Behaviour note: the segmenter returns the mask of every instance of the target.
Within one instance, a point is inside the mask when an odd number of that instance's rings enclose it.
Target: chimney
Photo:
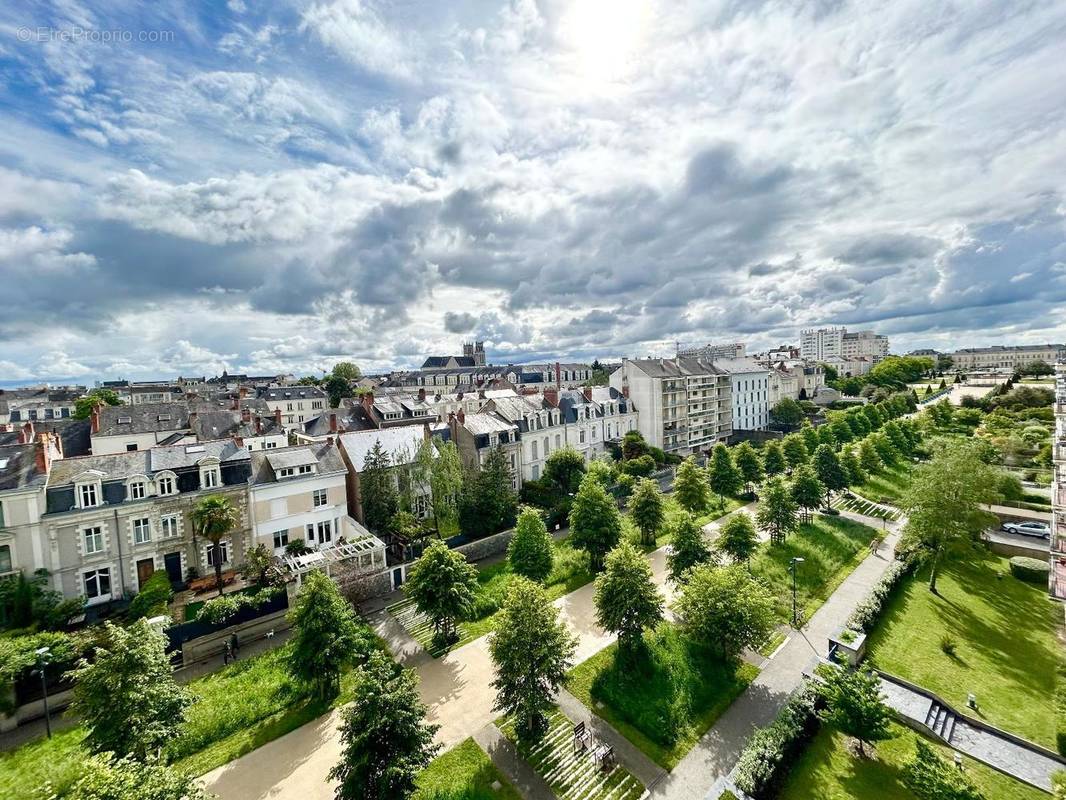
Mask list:
[[[459,424],[465,424],[465,413],[461,407],[456,414],[456,418]]]
[[[371,411],[374,404],[374,395],[372,391],[363,394],[361,398],[361,403],[363,407],[367,412]]]
[[[246,407],[241,410],[241,417],[242,423],[246,424],[251,421],[251,412],[250,408]]]
[[[332,436],[328,436],[326,440],[326,446],[328,447],[332,447],[334,443],[334,437]]]
[[[274,411],[274,416],[276,425],[280,428],[282,424],[282,413],[280,407]]]
[[[235,445],[239,448],[244,448],[244,443],[243,438],[239,435],[233,435],[232,439]]]
[[[587,402],[592,402],[592,386],[587,386],[583,388],[583,394]]]
[[[624,397],[628,399],[629,397],[629,388],[627,384],[623,386],[622,393]]]
[[[101,406],[97,404],[93,406],[90,417],[91,425],[91,434],[95,434],[99,433],[100,427],[100,412]]]
[[[561,367],[560,362],[556,361],[555,365],[556,387],[557,389],[561,387]]]
[[[8,432],[8,424],[6,423],[0,423],[0,433]]]
[[[34,427],[32,421],[27,421],[21,428],[18,440],[19,444],[28,444],[34,442],[35,436]]]
[[[236,395],[232,400],[232,404],[231,409],[235,411],[240,409],[240,398]]]
[[[35,444],[35,461],[37,473],[48,474],[50,468],[51,458],[50,450],[51,442],[51,438],[50,434],[46,432],[42,432],[37,440]]]
[[[198,413],[194,411],[189,413],[188,418],[188,428],[196,435],[196,427],[198,420]]]
[[[545,388],[543,392],[545,401],[549,403],[552,407],[558,407],[559,393],[558,388]]]
[[[255,429],[257,436],[262,434],[262,416],[257,414],[255,417]]]
[[[425,388],[421,386],[418,390],[418,400],[421,402],[425,402],[426,396]]]
[[[330,433],[334,434],[338,432],[337,419],[337,414],[334,412],[330,412]]]
[[[246,398],[248,394],[248,386],[241,386],[238,391],[239,398],[242,399]]]

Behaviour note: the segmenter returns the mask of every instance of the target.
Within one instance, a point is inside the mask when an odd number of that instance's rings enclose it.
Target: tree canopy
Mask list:
[[[549,483],[558,491],[564,494],[576,493],[587,468],[584,456],[572,447],[567,446],[555,450],[546,458],[543,475],[543,480]]]
[[[785,397],[778,401],[770,410],[770,416],[773,422],[790,428],[799,425],[805,417],[803,410],[799,403],[794,399],[790,397]]]
[[[707,468],[708,483],[712,491],[719,495],[719,504],[724,506],[724,499],[726,495],[735,495],[741,487],[742,481],[742,474],[735,464],[729,449],[726,445],[719,443],[713,448],[709,464]]]
[[[625,657],[632,657],[640,648],[644,630],[653,626],[662,620],[663,599],[654,582],[650,564],[643,554],[631,543],[623,541],[608,554],[603,572],[596,578],[594,598],[598,625],[618,636],[619,650]]]
[[[191,514],[191,521],[197,534],[210,541],[215,550],[214,567],[216,579],[216,588],[220,596],[224,593],[222,577],[222,559],[217,557],[218,549],[223,538],[241,524],[240,510],[225,495],[213,494],[200,499]]]
[[[750,516],[746,512],[740,511],[729,517],[721,527],[718,538],[715,543],[717,549],[730,556],[734,563],[743,563],[748,561],[758,548],[758,540],[756,531]]]
[[[627,501],[630,517],[640,532],[642,544],[650,546],[655,544],[658,533],[663,524],[665,517],[665,506],[662,494],[656,481],[649,479],[641,479]]]
[[[775,598],[772,592],[741,565],[722,566],[702,565],[691,570],[675,606],[682,627],[693,640],[707,647],[716,649],[723,658],[736,659],[745,647],[758,647],[768,638],[776,625]]]
[[[892,713],[885,703],[879,675],[867,669],[852,669],[846,666],[825,663],[817,670],[820,678],[819,691],[825,701],[826,707],[821,714],[822,720],[845,735],[855,738],[859,744],[860,755],[865,755],[863,746],[892,738],[891,726]]]
[[[797,504],[784,481],[778,477],[767,482],[762,493],[762,500],[758,507],[756,519],[759,528],[769,535],[772,544],[782,544],[789,534],[795,531],[797,526]]]
[[[704,511],[708,505],[710,491],[706,474],[696,463],[693,457],[689,456],[677,467],[674,484],[674,496],[681,507],[692,513],[698,513]]]
[[[572,544],[588,553],[592,572],[598,572],[602,569],[605,556],[618,542],[621,536],[622,521],[615,501],[594,477],[586,476],[582,481],[571,508],[569,516]]]
[[[796,505],[803,509],[805,520],[810,520],[812,510],[816,509],[821,502],[825,489],[814,470],[808,465],[803,465],[794,470],[790,491],[792,499]]]
[[[542,582],[546,579],[552,570],[554,553],[552,539],[547,530],[540,512],[534,508],[527,506],[522,508],[517,521],[514,534],[508,546],[508,559],[513,571],[518,574],[535,581]]]
[[[440,539],[431,542],[408,572],[408,578],[404,586],[405,594],[414,600],[419,610],[433,621],[436,638],[443,643],[449,642],[455,637],[455,621],[465,619],[473,609],[478,583],[476,567],[469,563],[463,553],[451,549]]]
[[[682,511],[677,519],[670,550],[667,556],[668,573],[671,581],[676,584],[681,583],[687,571],[695,566],[713,561],[715,556],[707,543],[702,530],[690,513]]]
[[[763,463],[758,454],[749,441],[744,441],[735,447],[733,451],[734,462],[746,486],[748,494],[753,494],[757,484],[761,482],[764,476]]]
[[[73,419],[88,419],[91,415],[93,408],[98,405],[120,406],[125,404],[114,390],[105,388],[96,388],[91,390],[85,395],[75,400],[75,409]]]

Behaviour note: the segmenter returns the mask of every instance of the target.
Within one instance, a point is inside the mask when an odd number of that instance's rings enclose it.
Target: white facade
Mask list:
[[[752,359],[723,359],[714,361],[714,365],[724,370],[730,375],[732,426],[732,430],[759,430],[768,426],[770,405],[769,396],[770,371]]]
[[[800,354],[804,360],[819,362],[825,362],[833,358],[853,359],[862,357],[871,359],[874,364],[889,354],[889,342],[887,337],[868,330],[849,332],[845,326],[838,327],[805,329],[801,331]]]
[[[872,329],[854,332],[846,332],[842,338],[842,358],[853,360],[867,360],[874,364],[887,356],[889,352],[889,342],[887,336],[876,334]]]
[[[959,350],[951,354],[954,368],[966,371],[975,370],[1014,370],[1036,361],[1042,361],[1052,366],[1066,358],[1066,345],[1057,344],[1045,345],[997,346],[982,348],[968,348]]]

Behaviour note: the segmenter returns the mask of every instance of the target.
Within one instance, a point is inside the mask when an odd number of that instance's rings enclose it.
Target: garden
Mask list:
[[[521,796],[499,772],[485,753],[473,739],[467,739],[452,749],[438,756],[418,775],[412,800],[521,800]],[[498,782],[500,789],[493,788]]]

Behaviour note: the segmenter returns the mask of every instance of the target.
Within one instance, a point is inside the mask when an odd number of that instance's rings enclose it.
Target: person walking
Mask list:
[[[231,635],[229,641],[231,648],[231,655],[235,661],[239,652],[239,641],[237,633],[234,631]]]
[[[226,666],[233,657],[231,640],[227,640],[224,645],[223,654],[223,662]]]

